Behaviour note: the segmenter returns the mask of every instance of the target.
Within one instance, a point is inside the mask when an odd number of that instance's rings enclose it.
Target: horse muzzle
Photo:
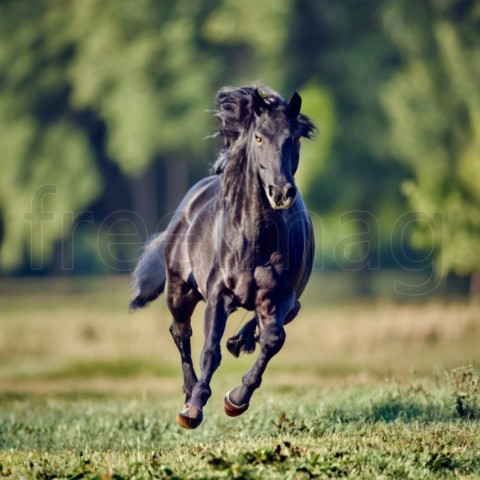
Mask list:
[[[270,185],[267,187],[266,192],[267,198],[272,208],[276,210],[285,209],[290,208],[293,204],[296,198],[297,193],[297,189],[292,183],[288,183],[280,188]]]

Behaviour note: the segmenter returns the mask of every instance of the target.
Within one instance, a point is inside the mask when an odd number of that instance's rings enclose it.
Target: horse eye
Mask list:
[[[256,135],[255,136],[255,140],[257,144],[261,144],[262,142],[262,138],[260,136]]]

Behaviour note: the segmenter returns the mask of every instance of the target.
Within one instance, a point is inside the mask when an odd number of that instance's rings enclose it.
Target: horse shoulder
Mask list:
[[[187,282],[192,275],[192,257],[195,257],[195,264],[209,263],[207,258],[204,262],[199,261],[208,248],[211,239],[205,237],[209,220],[220,186],[218,176],[209,176],[196,183],[187,193],[177,209],[167,229],[167,242],[165,255],[168,267]],[[201,253],[201,257],[197,258],[199,252]]]

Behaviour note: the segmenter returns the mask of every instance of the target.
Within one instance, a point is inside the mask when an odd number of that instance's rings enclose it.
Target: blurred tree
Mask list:
[[[121,168],[124,175],[133,178],[129,183],[130,207],[134,212],[138,229],[149,234],[156,229],[159,218],[173,210],[186,191],[191,180],[188,173],[196,163],[204,159],[208,146],[203,140],[208,133],[206,109],[209,105],[216,60],[203,49],[201,27],[209,11],[204,2],[142,0],[134,3],[126,2],[119,4],[97,0],[87,0],[83,2],[72,2],[68,32],[76,46],[75,57],[67,72],[72,88],[71,102],[74,109],[94,111],[106,126],[105,146],[107,157]],[[163,163],[159,180],[154,164]],[[113,192],[107,190],[104,201],[115,198]],[[163,209],[156,207],[161,201],[164,205]],[[57,8],[57,14],[62,15],[61,8]]]
[[[336,114],[333,96],[330,90],[323,86],[321,82],[316,78],[312,78],[312,80],[302,86],[301,91],[303,110],[314,122],[317,127],[321,129],[321,135],[315,138],[315,142],[304,142],[302,146],[302,153],[301,160],[296,177],[296,182],[302,192],[306,192],[311,196],[311,192],[320,177],[325,169],[327,164],[335,136],[336,124]]]
[[[432,248],[436,256],[436,270],[442,276],[452,271],[460,275],[472,275],[472,290],[480,293],[480,92],[480,10],[478,2],[467,0],[430,0],[422,2],[391,0],[384,7],[383,16],[386,31],[401,53],[401,68],[383,88],[382,100],[391,125],[389,136],[392,153],[407,166],[415,179],[403,183],[403,189],[419,221],[413,240],[419,246]]]
[[[198,47],[198,19],[201,15],[201,3],[144,1],[118,4],[93,0],[70,2],[41,0],[33,7],[26,2],[2,1],[0,15],[0,90],[0,124],[2,131],[2,167],[0,202],[2,230],[0,265],[6,269],[18,266],[26,252],[34,269],[42,269],[50,262],[55,241],[69,234],[73,226],[69,215],[91,205],[102,189],[101,178],[114,172],[114,178],[105,178],[105,185],[119,175],[109,164],[116,163],[126,174],[141,178],[130,184],[131,196],[142,220],[149,217],[150,203],[156,203],[156,198],[146,199],[155,189],[152,175],[142,175],[149,163],[158,158],[171,158],[169,179],[176,186],[170,190],[173,203],[187,186],[185,158],[198,159],[205,133],[205,106],[209,104],[212,64]],[[115,201],[115,189],[108,188],[112,205],[108,213],[112,213],[123,204]]]
[[[207,18],[203,26],[203,33],[210,46],[210,53],[220,59],[218,65],[220,69],[217,73],[216,81],[220,82],[219,86],[224,83],[244,84],[259,81],[272,86],[279,90],[283,90],[286,85],[286,80],[290,74],[283,57],[288,39],[289,26],[294,0],[244,0],[240,2],[236,0],[222,0]]]
[[[39,0],[32,6],[27,2],[5,0],[0,3],[0,125],[2,132],[0,189],[0,268],[11,269],[30,259],[31,268],[41,270],[51,264],[53,251],[62,237],[73,249],[73,240],[68,240],[78,229],[94,236],[91,222],[101,223],[106,232],[96,231],[97,241],[78,240],[77,245],[96,245],[100,251],[111,228],[124,232],[128,222],[137,224],[135,229],[153,232],[159,219],[174,208],[190,183],[192,166],[205,161],[207,152],[213,156],[211,144],[202,140],[217,127],[210,126],[206,109],[212,108],[213,92],[226,81],[235,83],[260,78],[263,71],[277,72],[264,80],[281,85],[285,72],[278,66],[285,39],[283,26],[289,13],[290,0],[270,0],[256,6],[251,2],[180,0],[126,2]],[[156,210],[159,199],[165,204],[163,210]],[[118,218],[121,210],[126,218]]]
[[[88,140],[77,127],[76,119],[68,105],[71,88],[65,75],[64,69],[73,53],[73,45],[65,36],[65,19],[49,15],[46,1],[31,2],[2,1],[0,5],[0,145],[0,217],[1,228],[0,251],[0,266],[7,269],[19,266],[27,251],[32,270],[41,269],[51,261],[53,242],[64,234],[64,213],[78,211],[87,205],[99,192],[101,185]]]
[[[385,115],[380,106],[379,93],[381,87],[399,62],[395,47],[383,31],[381,23],[381,0],[331,2],[327,0],[298,0],[294,5],[294,14],[289,23],[289,36],[287,62],[290,67],[289,83],[320,88],[326,101],[321,107],[323,112],[332,112],[319,120],[319,149],[324,135],[328,138],[328,148],[317,152],[318,169],[308,182],[307,201],[321,217],[321,224],[317,233],[319,241],[316,259],[324,265],[359,272],[380,267],[379,254],[387,262],[393,262],[392,253],[397,247],[391,238],[392,229],[405,207],[398,185],[407,171],[395,162],[385,142],[386,128]],[[368,284],[364,280],[357,282],[361,293],[368,292]],[[310,106],[306,101],[305,110],[308,115]],[[319,118],[313,110],[311,116]]]
[[[317,264],[361,272],[410,259],[402,233],[410,221],[399,185],[406,179],[402,188],[415,212],[423,212],[414,242],[424,248],[434,245],[440,271],[466,274],[480,271],[480,258],[475,251],[479,235],[479,113],[478,2],[471,0],[376,0],[332,2],[328,0],[210,0],[143,0],[123,2],[56,0],[1,0],[0,9],[0,269],[13,269],[28,261],[27,270],[54,268],[54,259],[65,250],[80,250],[83,271],[99,271],[91,257],[115,250],[100,270],[129,270],[140,243],[176,205],[190,183],[206,171],[215,154],[215,143],[203,139],[218,128],[207,109],[213,108],[213,94],[221,85],[263,81],[286,95],[298,89],[304,98],[304,111],[318,123],[320,134],[316,142],[305,142],[297,179],[315,216],[318,238]],[[427,231],[438,212],[443,215],[445,232]],[[125,235],[125,241],[111,241],[116,233]],[[363,280],[357,282],[361,291],[369,289]]]
[[[72,86],[71,102],[74,108],[81,109],[95,108],[108,127],[108,153],[129,174],[138,175],[155,156],[180,151],[190,153],[198,151],[198,141],[189,141],[190,137],[201,138],[205,135],[205,110],[210,94],[210,84],[214,63],[199,47],[198,39],[202,2],[140,0],[134,3],[129,2],[117,3],[94,0],[87,0],[80,2],[70,2],[69,11],[63,11],[61,4],[52,10],[59,16],[69,15],[68,33],[76,46],[74,59],[67,73]]]

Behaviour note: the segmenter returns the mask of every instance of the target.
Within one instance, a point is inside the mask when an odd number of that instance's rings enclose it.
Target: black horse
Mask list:
[[[312,269],[314,249],[312,225],[304,203],[295,186],[294,177],[299,161],[300,141],[302,137],[311,138],[315,129],[311,121],[300,112],[301,98],[296,92],[288,103],[270,88],[252,85],[240,88],[223,88],[216,96],[223,147],[209,177],[200,181],[188,192],[165,231],[161,233],[147,245],[134,274],[134,283],[137,293],[130,305],[132,310],[144,306],[165,291],[168,306],[173,316],[170,331],[180,353],[184,380],[185,406],[177,416],[177,423],[184,428],[197,428],[203,419],[202,409],[211,395],[210,381],[221,360],[221,342],[228,315],[240,307],[256,314],[227,345],[230,351],[237,356],[241,350],[252,351],[257,340],[260,345],[260,353],[251,370],[245,374],[241,385],[226,393],[224,405],[225,413],[230,416],[240,415],[247,409],[253,393],[259,387],[268,362],[283,346],[285,339],[284,325],[293,320],[300,309],[299,298],[307,283]],[[201,299],[206,302],[204,325],[205,340],[200,361],[200,378],[196,375],[191,356],[191,316],[196,305]]]

